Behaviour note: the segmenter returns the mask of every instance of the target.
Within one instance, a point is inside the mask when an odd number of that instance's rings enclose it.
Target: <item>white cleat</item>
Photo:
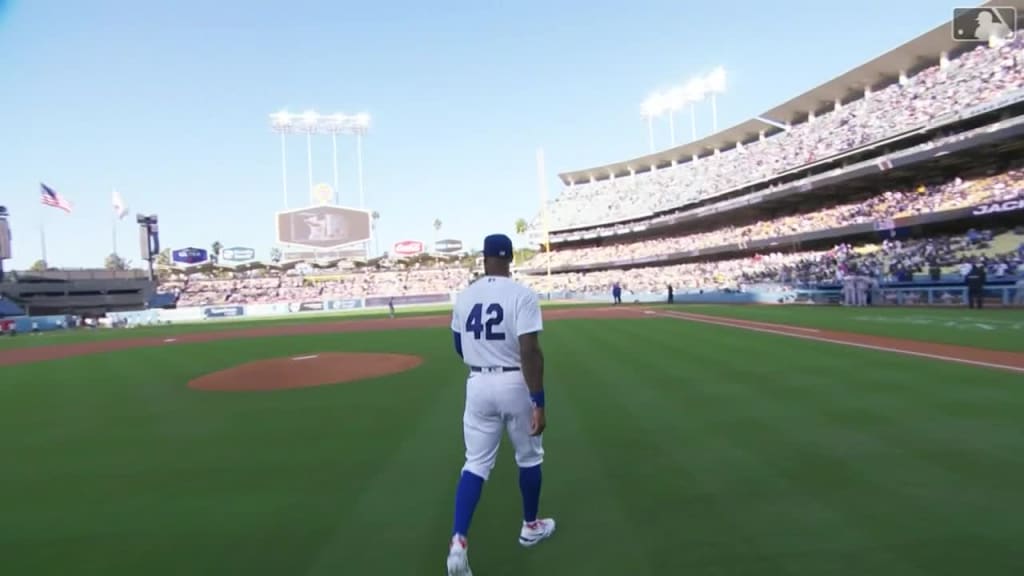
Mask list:
[[[544,519],[538,519],[531,523],[524,523],[519,537],[519,543],[524,547],[532,547],[553,535],[556,525],[554,519],[546,518]]]
[[[457,535],[452,538],[447,559],[447,572],[448,576],[473,576],[468,561],[468,546],[465,538],[460,535]]]

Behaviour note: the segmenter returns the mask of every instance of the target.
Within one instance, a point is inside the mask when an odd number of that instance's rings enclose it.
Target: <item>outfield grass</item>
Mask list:
[[[687,312],[839,331],[975,347],[995,350],[1024,351],[1024,309],[971,309],[864,307],[859,308],[831,306],[780,306],[776,305],[750,306],[703,305],[675,305],[670,308]]]
[[[1024,568],[1018,546],[1024,527],[1024,387],[1016,374],[661,318],[551,321],[543,338],[547,358],[549,423],[542,509],[560,522],[554,539],[527,551],[516,545],[520,505],[511,450],[505,444],[476,516],[470,540],[475,574],[699,575],[1019,575]],[[461,428],[464,376],[444,328],[394,332],[346,333],[184,344],[5,367],[0,378],[0,430],[5,466],[0,478],[0,565],[4,574],[148,575],[245,574],[249,575],[442,574],[456,479],[462,462]],[[383,351],[421,354],[426,363],[407,373],[351,384],[268,393],[202,393],[185,388],[188,379],[249,360],[331,351]]]

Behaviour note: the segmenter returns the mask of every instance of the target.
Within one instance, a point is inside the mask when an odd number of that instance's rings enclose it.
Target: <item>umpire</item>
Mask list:
[[[986,281],[986,272],[983,266],[975,262],[965,278],[966,280],[969,308],[976,308],[981,309],[983,306],[983,292]]]

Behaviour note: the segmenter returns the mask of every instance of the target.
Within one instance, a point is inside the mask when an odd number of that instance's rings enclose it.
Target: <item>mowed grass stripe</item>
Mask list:
[[[1016,574],[1022,566],[1012,544],[1024,530],[1021,496],[1024,392],[1016,375],[670,319],[552,321],[544,333],[551,423],[542,510],[558,517],[560,529],[552,541],[530,551],[516,545],[521,503],[511,448],[506,439],[474,523],[470,552],[476,574],[703,574]],[[5,368],[0,390],[0,433],[14,466],[5,467],[0,548],[13,551],[2,564],[13,573],[146,574],[212,573],[289,574],[377,573],[426,574],[442,571],[455,484],[462,461],[461,419],[465,375],[444,328],[405,331],[257,339],[116,352],[108,355]],[[340,350],[419,353],[428,361],[412,372],[354,384],[262,394],[200,393],[183,387],[189,377],[253,359]]]
[[[913,519],[915,510],[944,503],[943,497],[921,503],[904,501],[906,494],[890,493],[891,484],[909,480],[930,481],[945,498],[954,498],[965,487],[953,476],[924,460],[921,455],[890,447],[888,433],[880,437],[873,426],[831,421],[820,416],[827,397],[800,398],[807,391],[831,390],[852,397],[866,393],[863,367],[882,353],[864,351],[844,358],[823,354],[827,345],[794,345],[778,337],[775,348],[765,347],[772,337],[750,337],[733,329],[673,324],[671,333],[651,337],[652,327],[673,322],[669,320],[645,325],[640,333],[625,328],[622,322],[603,332],[611,341],[635,343],[618,365],[635,366],[634,362],[651,362],[675,354],[694,384],[690,386],[671,386],[657,397],[695,390],[719,395],[717,407],[702,403],[693,395],[686,399],[694,408],[682,417],[695,424],[697,439],[713,435],[723,439],[736,438],[733,450],[724,439],[711,444],[705,438],[690,456],[676,441],[675,453],[691,462],[702,457],[725,464],[719,484],[736,505],[736,517],[749,524],[761,508],[775,504],[775,510],[765,510],[763,528],[755,537],[766,557],[782,557],[782,567],[828,563],[830,554],[840,553],[859,559],[855,564],[867,568],[894,568],[899,550],[919,534],[927,521],[900,528],[898,521],[889,533],[873,534],[878,515],[902,509]],[[667,438],[671,423],[652,424],[676,402],[664,401],[661,407],[649,404],[627,422],[648,422],[648,436]],[[880,394],[885,397],[892,375],[912,388],[915,379],[906,377],[923,362],[900,357],[901,368],[879,378]],[[667,380],[633,375],[629,400],[636,403],[649,383]],[[708,429],[707,415],[732,413],[722,420],[731,424],[727,429]],[[805,525],[809,545],[798,546],[792,530]],[[778,532],[779,511],[789,511],[788,532]],[[952,515],[971,512],[972,501],[950,507]],[[962,526],[953,530],[956,540],[974,531]],[[961,369],[959,376],[978,378],[977,370]],[[987,472],[995,472],[1002,462],[987,461]],[[742,486],[745,470],[757,484]],[[899,571],[913,574],[912,559]],[[882,501],[859,515],[864,503]],[[764,454],[761,459],[749,454],[748,446]],[[600,370],[607,374],[614,370],[613,361]],[[704,366],[713,366],[715,374],[704,376]],[[843,396],[831,399],[833,405],[843,406]],[[823,530],[830,537],[817,546]],[[842,527],[848,535],[838,538],[837,527]],[[925,374],[917,392],[933,375]],[[853,460],[845,471],[835,466]],[[747,555],[756,555],[758,550],[745,547]],[[642,342],[651,354],[637,351]],[[772,542],[772,534],[783,536],[779,542]],[[697,352],[687,359],[687,349]],[[859,452],[848,452],[859,443]]]
[[[30,497],[4,512],[25,517],[27,521],[8,525],[0,539],[19,544],[21,562],[61,562],[49,552],[58,542],[69,558],[96,558],[95,569],[144,569],[148,573],[179,573],[173,565],[153,567],[144,560],[177,554],[184,566],[203,566],[211,571],[244,569],[252,573],[292,572],[296,558],[314,558],[334,531],[339,518],[354,514],[356,496],[368,490],[382,467],[399,457],[410,426],[426,415],[419,408],[437,392],[430,388],[438,381],[429,364],[407,374],[359,384],[266,394],[205,394],[185,389],[182,383],[195,373],[267,355],[267,349],[249,346],[247,356],[228,352],[234,343],[207,344],[192,354],[189,369],[163,373],[165,417],[177,421],[177,429],[154,423],[153,403],[138,398],[136,385],[120,384],[124,395],[113,389],[92,391],[106,404],[75,414],[73,401],[52,412],[51,427],[79,417],[89,421],[41,451],[20,453],[21,472],[7,473],[6,483]],[[367,335],[337,337],[336,347],[373,348],[373,341],[391,351],[402,335]],[[61,398],[75,379],[65,378],[63,386],[22,389],[24,394]],[[220,543],[206,556],[181,556],[180,550],[205,539]],[[140,364],[117,363],[118,370],[153,375],[153,363]],[[94,370],[116,365],[99,363],[89,373],[101,383],[105,374]],[[252,550],[253,541],[275,540],[270,548]],[[4,419],[5,436],[18,430],[17,422]],[[293,346],[323,345],[324,336]],[[430,350],[436,346],[425,342],[412,342]],[[288,352],[277,345],[272,353]],[[405,381],[419,372],[416,382]],[[198,426],[200,435],[188,432]]]
[[[791,339],[713,326],[701,326],[703,349],[730,349],[768,371],[774,365],[781,373],[763,373],[753,380],[759,384],[747,395],[761,414],[773,414],[777,434],[766,446],[786,448],[768,462],[793,462],[815,476],[800,489],[832,501],[851,520],[878,533],[867,557],[885,560],[874,568],[894,567],[890,559],[899,551],[915,547],[922,549],[906,554],[930,571],[950,568],[949,553],[938,554],[936,546],[955,546],[963,570],[989,557],[1005,562],[1008,539],[1024,525],[982,525],[970,518],[996,512],[1007,504],[1024,513],[1023,501],[1003,478],[1024,478],[1021,457],[1024,440],[1019,417],[1023,392],[1012,375],[856,349],[837,354],[828,344],[794,343]],[[950,410],[954,405],[947,398],[964,396],[966,390],[979,390],[982,398],[994,401],[984,410],[973,409],[991,416],[987,429],[978,429],[975,414],[961,415]],[[1004,451],[971,451],[980,442],[993,442]],[[691,334],[696,325],[679,321],[681,335]],[[965,434],[949,434],[947,429],[966,424]],[[828,562],[824,557],[807,565],[820,567]],[[741,350],[733,343],[749,343]]]

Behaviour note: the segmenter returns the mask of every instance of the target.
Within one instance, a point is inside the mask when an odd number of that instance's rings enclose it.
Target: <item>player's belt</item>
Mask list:
[[[516,372],[520,371],[520,367],[484,367],[470,366],[470,371],[478,373],[493,373]]]

